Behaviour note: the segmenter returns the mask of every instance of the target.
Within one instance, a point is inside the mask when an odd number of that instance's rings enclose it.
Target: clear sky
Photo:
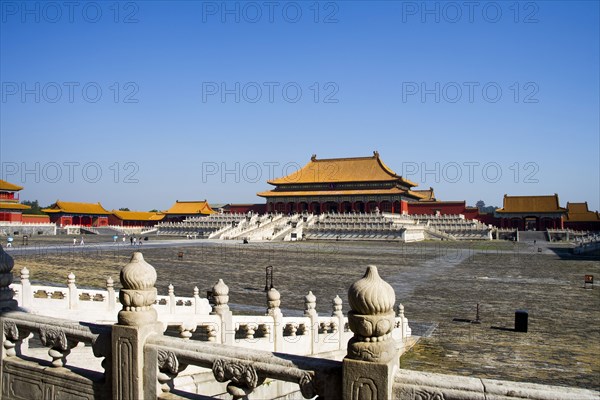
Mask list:
[[[271,188],[265,180],[293,172],[316,154],[319,158],[369,156],[375,149],[394,171],[418,183],[421,190],[433,186],[438,198],[501,206],[503,195],[559,194],[561,203],[587,201],[594,211],[600,208],[599,2],[426,2],[418,1],[262,2],[37,2],[1,1],[0,42],[0,155],[2,179],[25,186],[20,199],[39,200],[43,206],[59,200],[101,202],[107,208],[166,209],[176,200],[208,200],[212,202],[264,202],[255,193]]]

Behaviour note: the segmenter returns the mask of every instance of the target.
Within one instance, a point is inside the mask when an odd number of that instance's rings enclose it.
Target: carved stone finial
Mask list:
[[[340,295],[336,295],[336,296],[332,301],[332,309],[333,307],[332,316],[334,316],[343,317],[342,306],[342,299],[338,296]]]
[[[26,280],[28,280],[30,276],[30,273],[26,266],[21,269],[21,281]]]
[[[106,285],[107,289],[115,287],[114,286],[114,282],[112,278],[112,277],[109,276],[106,281]]]
[[[218,312],[217,313],[230,310],[228,304],[229,298],[229,290],[228,286],[224,283],[222,279],[219,279],[217,283],[213,287],[212,289],[215,307],[214,305],[214,312]]]
[[[348,297],[351,310],[348,314],[349,327],[354,333],[354,337],[348,342],[348,358],[365,361],[385,363],[397,355],[395,349],[395,344],[391,337],[391,332],[395,323],[395,314],[393,308],[395,301],[395,294],[393,288],[386,282],[381,279],[375,266],[369,266],[363,278],[351,285],[348,292]]]
[[[174,293],[174,286],[171,284],[169,284],[168,289],[168,293],[169,295],[173,295]]]
[[[193,290],[193,296],[195,297],[199,296],[199,289],[196,285]]]
[[[72,271],[70,272],[67,277],[67,281],[68,285],[72,285],[75,284],[75,278],[76,278]]]
[[[126,325],[140,326],[157,320],[157,313],[153,306],[156,300],[157,292],[154,286],[157,276],[155,269],[145,261],[141,252],[134,252],[129,263],[125,265],[121,271],[120,276],[121,283],[123,287],[119,293],[119,298],[124,308],[119,312],[118,317],[119,324]]]
[[[398,317],[404,317],[404,308],[403,304],[399,304],[398,307]]]
[[[279,308],[281,302],[280,298],[280,294],[275,288],[271,288],[267,293],[267,304],[268,306],[267,311],[267,315],[275,316],[276,315],[281,315],[281,312]]]
[[[315,314],[316,314],[316,296],[311,292],[313,291],[309,291],[307,295],[305,297],[305,309],[304,314],[305,316],[309,316]]]
[[[12,270],[14,266],[14,261],[12,257],[4,251],[4,250],[0,244],[0,310],[13,310],[17,308],[17,301],[13,299],[14,295],[14,291],[9,287],[13,280]]]

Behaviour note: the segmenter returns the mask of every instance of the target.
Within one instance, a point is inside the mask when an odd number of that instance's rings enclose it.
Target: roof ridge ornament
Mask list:
[[[379,153],[376,149],[374,152],[373,150],[373,154],[375,158],[379,158]]]
[[[317,160],[317,156],[316,154],[312,154],[311,159],[311,161],[315,161]]]

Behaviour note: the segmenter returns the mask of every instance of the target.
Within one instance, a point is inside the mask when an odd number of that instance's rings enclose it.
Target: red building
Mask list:
[[[589,211],[587,202],[581,203],[571,203],[567,202],[567,214],[564,220],[564,227],[576,230],[595,231],[600,231],[600,216],[598,212]]]
[[[535,230],[558,229],[564,228],[563,223],[567,210],[559,206],[559,199],[557,194],[552,195],[532,196],[509,196],[505,194],[502,208],[496,210],[496,214],[500,219],[500,228],[516,228],[519,230]]]
[[[51,222],[58,224],[59,226],[74,225],[100,227],[109,225],[109,217],[111,213],[102,207],[101,203],[91,203],[69,202],[57,200],[54,204],[42,211],[48,214]]]
[[[22,212],[31,208],[31,207],[19,203],[19,197],[18,192],[24,188],[22,187],[3,180],[0,180],[0,221],[11,222],[23,222]]]
[[[376,150],[372,157],[320,159],[313,155],[309,163],[299,170],[287,176],[267,181],[276,188],[256,194],[267,199],[266,212],[294,213],[307,211],[311,213],[332,212],[373,212],[377,209],[384,212],[401,213],[408,210],[406,204],[411,201],[418,201],[427,197],[427,194],[412,189],[416,184],[398,175],[383,163]]]
[[[197,217],[210,215],[216,212],[211,208],[206,200],[202,201],[181,201],[177,200],[170,209],[162,212],[165,221],[181,221],[188,217]]]
[[[156,212],[130,211],[112,210],[112,213],[109,217],[109,224],[112,225],[127,227],[153,227],[165,217],[163,213]]]

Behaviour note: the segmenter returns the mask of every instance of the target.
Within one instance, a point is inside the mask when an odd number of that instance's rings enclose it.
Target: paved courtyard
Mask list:
[[[230,304],[235,313],[263,313],[265,308],[265,266],[274,266],[274,285],[281,293],[283,314],[296,315],[303,313],[303,296],[311,289],[317,297],[317,311],[323,314],[331,312],[331,299],[338,294],[344,301],[344,312],[348,311],[346,290],[351,283],[362,276],[368,263],[377,265],[382,277],[394,287],[398,301],[404,303],[406,316],[417,326],[437,326],[432,335],[422,338],[401,360],[402,368],[491,378],[575,386],[600,390],[600,283],[592,289],[583,289],[584,274],[591,274],[600,280],[600,264],[597,257],[580,258],[560,257],[548,248],[538,253],[532,246],[507,242],[477,243],[430,242],[411,244],[375,242],[353,242],[251,243],[246,245],[230,242],[188,241],[159,242],[153,237],[141,247],[145,257],[157,270],[159,293],[166,294],[169,283],[173,283],[177,295],[191,296],[194,285],[204,294],[220,277],[230,286]],[[18,282],[18,272],[24,265],[29,268],[32,281],[65,285],[67,273],[75,272],[79,286],[102,287],[107,276],[117,277],[132,250],[130,245],[110,246],[83,249],[71,247],[71,251],[12,252],[16,262],[15,277]],[[529,314],[529,333],[513,332],[515,310],[527,310]],[[452,321],[474,319],[479,302],[481,324]],[[45,243],[58,243],[61,238],[47,238]],[[103,240],[95,237],[90,242]]]

